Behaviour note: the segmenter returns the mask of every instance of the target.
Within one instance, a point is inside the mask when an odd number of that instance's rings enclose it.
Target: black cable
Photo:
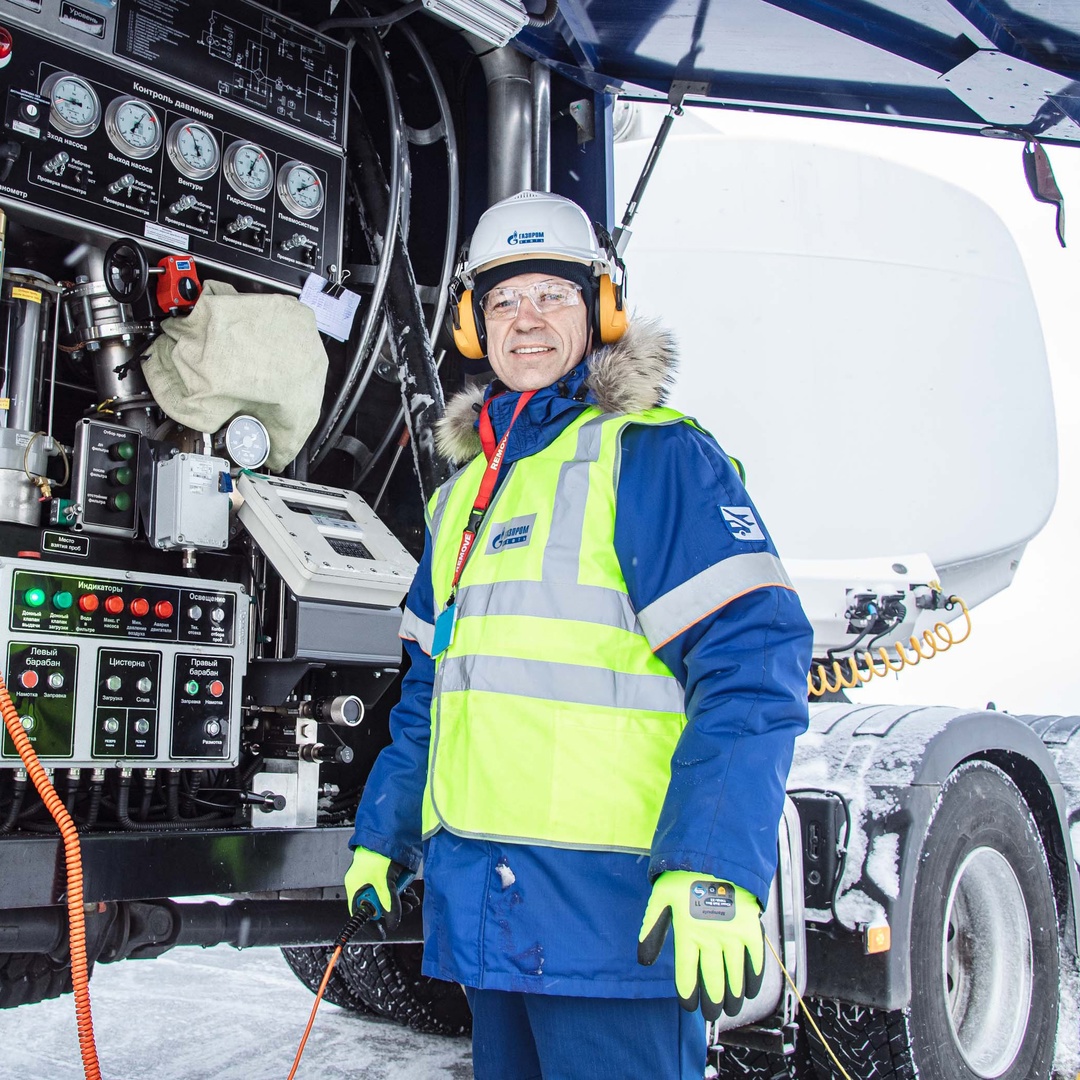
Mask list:
[[[94,826],[98,820],[103,793],[104,777],[96,777],[91,780],[89,803],[85,825],[89,828]]]
[[[413,14],[423,7],[423,0],[411,0],[411,2],[395,11],[382,15],[374,16],[342,18],[325,20],[315,28],[320,32],[325,32],[336,29],[368,29],[389,26]]]
[[[6,819],[0,825],[0,834],[10,833],[14,827],[20,815],[27,785],[27,780],[15,779],[12,800]]]
[[[129,817],[129,808],[131,777],[120,776],[119,791],[115,810],[118,823],[125,831],[182,831],[202,828],[204,824],[211,822],[225,823],[228,819],[219,814],[202,816],[182,821],[151,822],[147,821],[136,822]]]

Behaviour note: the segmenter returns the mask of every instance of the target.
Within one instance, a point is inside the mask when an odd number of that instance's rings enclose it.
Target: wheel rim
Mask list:
[[[1026,903],[1018,880],[1009,862],[994,848],[980,847],[969,853],[958,868],[949,894],[942,937],[942,980],[949,1023],[956,1046],[970,1069],[977,1077],[992,1078],[1002,1075],[1015,1060],[1028,1025],[1032,995],[1033,967],[1031,932]]]

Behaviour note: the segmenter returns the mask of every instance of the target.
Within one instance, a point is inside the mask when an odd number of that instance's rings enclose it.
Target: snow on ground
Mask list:
[[[96,1039],[103,1080],[286,1080],[314,998],[294,976],[276,949],[235,950],[221,945],[213,949],[179,948],[150,961],[125,961],[96,968],[90,986]],[[472,1074],[469,1039],[419,1035],[395,1024],[355,1015],[324,1002],[320,1007],[296,1080],[470,1080]],[[84,1076],[79,1053],[73,998],[68,997],[0,1012],[0,1080],[80,1080]]]

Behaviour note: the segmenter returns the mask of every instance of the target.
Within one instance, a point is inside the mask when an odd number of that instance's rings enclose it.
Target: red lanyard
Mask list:
[[[500,470],[513,424],[535,392],[531,390],[521,394],[505,433],[496,445],[493,428],[488,413],[489,401],[484,404],[480,415],[479,428],[482,446],[488,462],[463,533],[456,561],[448,605],[453,602],[462,573],[490,502]]]

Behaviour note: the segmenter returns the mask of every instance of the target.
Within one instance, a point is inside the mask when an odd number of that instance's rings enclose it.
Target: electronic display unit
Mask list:
[[[415,561],[359,495],[352,491],[281,478],[241,473],[236,486],[244,500],[238,513],[241,522],[266,554],[275,569],[296,596],[387,607],[400,605],[417,567]]]

